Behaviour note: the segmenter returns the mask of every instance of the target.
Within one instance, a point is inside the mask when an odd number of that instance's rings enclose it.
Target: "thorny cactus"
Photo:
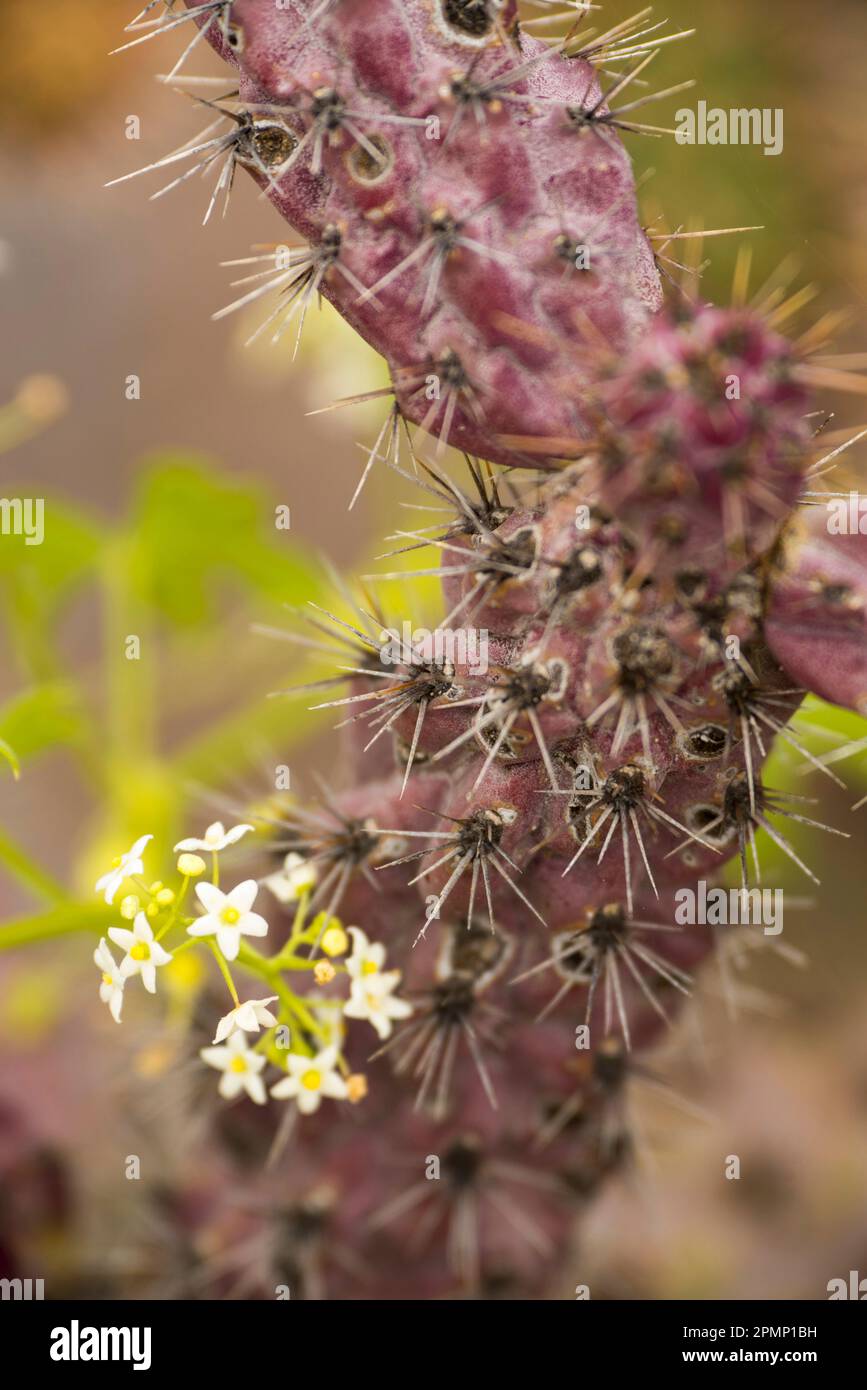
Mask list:
[[[214,167],[213,211],[242,164],[305,244],[257,256],[236,307],[276,294],[267,324],[279,334],[323,294],[390,364],[385,423],[368,457],[419,485],[447,519],[402,540],[439,549],[447,616],[428,644],[405,637],[365,609],[351,626],[322,614],[313,621],[338,639],[341,708],[353,777],[323,807],[276,812],[275,849],[293,854],[282,897],[299,871],[315,874],[316,951],[332,917],[358,924],[350,1016],[380,1023],[376,1060],[357,1031],[345,1042],[344,1066],[369,1077],[369,1095],[343,1119],[329,1106],[294,1127],[290,1159],[278,1171],[282,1253],[249,1291],[285,1277],[298,1294],[369,1298],[543,1293],[570,1238],[570,1217],[630,1151],[624,1099],[634,1057],[670,1021],[710,943],[708,930],[681,926],[682,895],[738,855],[743,887],[759,875],[755,833],[761,827],[805,875],[814,876],[785,838],[780,817],[823,827],[762,781],[762,766],[777,736],[809,755],[788,724],[807,690],[864,713],[867,700],[867,541],[809,531],[800,510],[837,456],[809,399],[810,383],[846,386],[845,374],[811,364],[822,330],[790,343],[777,331],[789,315],[779,296],[747,305],[743,274],[731,309],[712,308],[678,286],[664,306],[665,236],[655,250],[639,219],[632,165],[620,134],[664,133],[645,122],[642,75],[667,41],[644,13],[605,31],[573,31],[557,43],[530,37],[511,0],[224,0],[159,7],[154,0],[133,23],[133,43],[178,30],[188,53],[204,34],[231,67],[231,93],[212,103],[206,130],[163,162],[177,181]],[[468,455],[470,487],[458,486],[440,464],[447,446]],[[460,646],[459,629],[487,637],[487,666]],[[403,976],[388,972],[365,938],[384,943]]]

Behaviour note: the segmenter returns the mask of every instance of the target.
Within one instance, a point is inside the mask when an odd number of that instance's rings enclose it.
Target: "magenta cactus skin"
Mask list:
[[[808,523],[793,529],[786,541],[772,580],[766,628],[770,648],[799,684],[832,702],[867,715],[867,536],[858,531],[852,534],[828,534],[828,513],[820,507]]]
[[[260,123],[258,179],[287,223],[327,259],[317,286],[389,363],[399,410],[424,432],[490,463],[552,471],[536,495],[445,526],[444,633],[469,625],[489,633],[489,668],[401,659],[390,686],[406,693],[373,747],[363,717],[343,730],[354,783],[334,801],[331,825],[292,822],[324,876],[316,904],[384,941],[416,1009],[373,1062],[352,1038],[350,1066],[371,1072],[371,1096],[343,1123],[321,1112],[300,1125],[274,1187],[281,1215],[260,1218],[272,1259],[250,1291],[266,1293],[283,1276],[307,1297],[543,1296],[570,1243],[569,1218],[629,1151],[622,1106],[633,1054],[649,1046],[673,1017],[712,942],[707,928],[675,929],[675,895],[739,856],[745,877],[754,829],[770,824],[779,840],[786,803],[762,785],[762,763],[807,689],[866,712],[865,540],[805,530],[793,523],[812,447],[803,361],[758,313],[682,302],[665,312],[651,249],[640,225],[630,161],[610,123],[597,68],[520,34],[511,0],[234,0],[196,17],[237,75],[240,104]],[[346,696],[385,699],[374,678],[352,677]]]
[[[810,443],[808,396],[798,377],[799,363],[792,346],[751,313],[705,306],[673,323],[660,318],[629,357],[625,370],[615,370],[601,392],[610,416],[610,464],[603,449],[602,466],[609,462],[610,474],[603,495],[624,527],[637,524],[654,547],[654,574],[663,566],[666,574],[698,559],[719,581],[731,574],[738,560],[761,555],[771,544],[788,509],[796,503],[802,487],[803,460]]]
[[[292,228],[317,245],[328,227],[337,230],[340,260],[353,279],[333,268],[324,278],[322,291],[389,363],[402,412],[463,450],[503,464],[517,461],[500,437],[531,435],[585,436],[592,430],[583,402],[593,367],[575,351],[584,337],[602,336],[617,353],[633,342],[662,301],[653,257],[637,218],[630,160],[615,138],[592,134],[567,113],[597,108],[602,93],[597,72],[587,61],[550,56],[548,46],[525,37],[514,55],[445,22],[440,0],[344,0],[310,23],[315,7],[300,3],[277,8],[271,0],[235,0],[230,11],[241,102],[285,122],[299,146],[272,167],[268,196]],[[503,31],[514,22],[514,6],[496,6],[497,26]],[[591,270],[575,268],[579,246],[587,246]],[[439,377],[439,399],[431,400],[430,377]],[[505,76],[519,64],[526,71],[517,81]],[[383,169],[373,158],[382,142]],[[221,45],[216,25],[208,33]]]

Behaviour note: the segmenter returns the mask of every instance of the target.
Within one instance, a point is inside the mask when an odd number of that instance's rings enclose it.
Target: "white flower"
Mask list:
[[[392,1020],[408,1018],[413,1012],[412,1004],[393,996],[400,981],[402,972],[396,970],[387,972],[378,971],[374,974],[353,980],[349,999],[344,1008],[345,1017],[367,1021],[373,1026],[381,1040],[387,1039],[392,1033]]]
[[[141,837],[134,843],[129,851],[113,861],[112,868],[97,880],[94,888],[97,893],[104,891],[104,901],[111,906],[119,889],[126,878],[142,874],[145,868],[141,856],[144,849],[153,836],[149,834]]]
[[[311,890],[317,882],[317,873],[314,865],[307,862],[298,853],[290,852],[285,858],[282,869],[264,879],[264,884],[281,904],[287,904],[297,900],[302,894]]]
[[[218,853],[239,841],[246,833],[255,829],[252,825],[244,823],[235,826],[227,831],[221,822],[216,822],[207,827],[202,839],[192,837],[181,840],[174,847],[175,852],[184,851],[203,851],[213,853]]]
[[[269,1027],[277,1023],[276,1017],[268,1010],[267,1005],[277,1000],[277,995],[259,1000],[247,1000],[219,1020],[214,1040],[214,1044],[219,1044],[238,1030],[248,1033],[258,1033],[261,1026]]]
[[[199,1055],[207,1064],[222,1072],[218,1088],[220,1096],[231,1101],[243,1091],[257,1104],[266,1104],[265,1086],[260,1074],[266,1063],[266,1058],[247,1047],[247,1039],[243,1031],[235,1031],[224,1046],[202,1048]]]
[[[312,1058],[290,1053],[287,1057],[288,1075],[271,1087],[271,1095],[277,1099],[295,1098],[301,1114],[310,1114],[318,1110],[323,1097],[339,1100],[348,1098],[348,1089],[346,1083],[337,1071],[337,1048],[327,1047]]]
[[[340,1050],[346,1035],[346,1025],[343,1018],[344,1004],[343,999],[309,994],[305,998],[323,1032],[320,1035],[324,1046],[333,1046]]]
[[[196,894],[205,909],[205,915],[188,928],[188,933],[196,938],[216,935],[219,948],[227,960],[233,961],[238,957],[242,936],[264,937],[268,931],[268,925],[264,918],[250,910],[258,892],[257,881],[250,879],[242,882],[226,894],[211,883],[203,882],[196,885]]]
[[[115,1021],[120,1024],[125,978],[118,969],[106,941],[103,937],[94,953],[94,961],[103,974],[99,989],[101,1002],[108,1004],[110,1012]]]
[[[132,930],[118,927],[109,928],[108,937],[127,952],[120,966],[120,974],[126,979],[140,973],[145,987],[152,994],[156,989],[156,968],[167,964],[172,958],[154,938],[152,928],[144,913],[139,913],[135,918]]]
[[[346,962],[346,968],[353,981],[371,977],[382,970],[386,956],[386,948],[380,943],[371,943],[363,931],[357,927],[348,927],[348,932],[353,938],[353,950]]]

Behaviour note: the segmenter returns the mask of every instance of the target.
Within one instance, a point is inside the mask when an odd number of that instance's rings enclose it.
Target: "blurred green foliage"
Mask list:
[[[145,460],[128,519],[119,525],[81,514],[55,499],[47,500],[44,544],[27,547],[22,538],[6,537],[0,551],[0,604],[7,643],[23,686],[0,710],[0,752],[12,774],[23,775],[38,755],[67,752],[81,774],[82,800],[93,807],[92,834],[81,850],[80,881],[84,889],[94,868],[146,828],[171,843],[194,777],[228,782],[245,763],[245,751],[278,734],[283,752],[304,732],[305,715],[286,718],[286,707],[255,690],[240,708],[201,717],[210,672],[225,662],[226,622],[273,616],[281,604],[298,605],[322,596],[322,577],[312,557],[274,525],[275,512],[256,483],[226,478],[207,460],[166,451]],[[1,944],[85,925],[98,927],[103,914],[85,898],[80,904],[7,834],[0,834],[0,865],[38,897],[51,903],[50,920],[11,923],[0,936]],[[92,612],[100,635],[97,671],[66,665],[64,632],[79,602]],[[169,691],[195,732],[173,747],[161,726],[162,707]],[[176,653],[187,644],[194,651],[199,680],[180,675]],[[237,692],[246,695],[243,667],[238,668]],[[12,777],[6,802],[14,822]],[[131,637],[138,639],[139,655],[130,656]]]
[[[207,461],[168,453],[145,461],[132,516],[130,569],[136,597],[173,625],[194,627],[220,620],[219,584],[223,579],[232,587],[272,602],[294,602],[311,593],[311,564],[295,543],[282,543],[276,530],[268,534],[267,501],[253,481],[227,481],[208,467]]]
[[[0,551],[0,618],[22,688],[0,708],[0,760],[6,764],[8,823],[15,822],[13,777],[24,776],[35,759],[48,754],[70,758],[78,778],[68,793],[89,809],[77,851],[73,887],[58,883],[15,838],[0,828],[0,870],[18,881],[44,908],[0,926],[0,948],[82,930],[104,931],[108,912],[92,895],[91,883],[115,854],[142,833],[154,833],[156,844],[170,845],[184,827],[185,808],[202,784],[227,791],[267,746],[278,746],[281,758],[320,725],[305,701],[267,700],[246,642],[251,622],[288,626],[284,612],[314,601],[352,619],[346,592],[324,572],[321,562],[276,525],[279,510],[255,481],[227,476],[209,458],[165,450],[143,460],[127,518],[119,523],[84,514],[56,498],[47,499],[44,544],[27,547],[22,538],[8,537]],[[81,605],[87,634],[99,634],[95,668],[66,654],[65,632]],[[328,661],[292,648],[277,687],[296,686],[328,670]],[[385,610],[396,622],[405,616],[406,588],[393,580],[377,589]],[[421,583],[423,603],[433,621],[433,580]],[[172,738],[166,724],[182,725],[185,737]],[[412,569],[413,555],[396,562]]]

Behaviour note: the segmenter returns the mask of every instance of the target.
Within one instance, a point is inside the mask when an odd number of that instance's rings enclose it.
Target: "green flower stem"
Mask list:
[[[286,1069],[285,1062],[287,1051],[285,1047],[278,1046],[270,1034],[257,1043],[255,1050],[265,1056],[270,1063],[284,1073]],[[299,1046],[303,1048],[303,1041],[299,1041]]]
[[[308,958],[296,956],[292,954],[287,954],[285,950],[278,955],[270,959],[269,963],[274,970],[305,970],[309,971],[315,969],[319,961]]]
[[[82,932],[90,932],[97,936],[105,934],[108,926],[117,921],[116,911],[102,903],[95,904],[70,902],[61,904],[48,912],[11,921],[0,927],[0,950],[15,948]],[[327,1038],[327,1031],[299,996],[290,988],[280,974],[285,969],[311,969],[316,963],[281,952],[269,959],[243,942],[236,964],[248,974],[264,981],[278,997],[291,1025],[293,1020],[301,1030],[316,1037]],[[226,962],[216,943],[208,941],[236,1007],[240,1001]],[[172,956],[202,943],[202,939],[189,937],[172,950]]]
[[[180,953],[193,947],[204,945],[206,939],[199,937],[189,937],[172,950],[171,954],[173,959]]]
[[[317,960],[310,957],[301,957],[296,954],[297,947],[307,944],[313,945],[324,932],[327,923],[322,923],[317,927],[318,917],[308,926],[306,921],[310,895],[309,890],[301,893],[289,938],[279,952],[269,958],[269,964],[273,970],[312,970],[316,968]],[[331,917],[329,921],[337,920]]]
[[[108,688],[106,732],[111,761],[117,770],[126,769],[131,749],[135,749],[137,758],[143,762],[149,758],[155,743],[153,718],[155,678],[154,656],[149,648],[151,637],[144,605],[136,595],[133,574],[136,557],[133,543],[127,535],[121,534],[106,546],[102,566],[102,589],[105,608],[106,668]],[[135,635],[141,640],[142,658],[134,661],[126,657],[126,638]],[[123,777],[116,779],[116,792],[122,798]]]
[[[155,940],[159,942],[168,932],[175,923],[184,900],[190,883],[190,876],[185,875],[168,918],[166,922],[157,934]]]
[[[267,981],[273,973],[271,961],[242,940],[238,957],[238,963],[252,973]]]
[[[302,1001],[290,988],[280,976],[280,972],[283,967],[277,963],[279,957],[267,958],[243,942],[238,958],[238,964],[263,980],[276,992],[285,1009],[295,1016],[305,1030],[324,1038],[327,1030],[317,1021],[312,1013]]]
[[[308,890],[303,890],[300,896],[290,935],[289,945],[302,936],[304,931],[310,894]]]
[[[13,920],[0,926],[0,950],[11,949],[81,932],[90,932],[97,936],[105,934],[107,927],[116,921],[116,914],[104,904],[64,903],[46,913]]]
[[[14,750],[6,740],[0,738],[0,756],[8,765],[12,773],[14,780],[20,780],[21,772],[20,760]]]
[[[324,1025],[318,1022],[311,1012],[297,995],[281,982],[284,993],[280,998],[286,1008],[290,1010],[296,1017],[305,1031],[323,1039],[327,1038],[327,1031]]]
[[[240,1000],[225,958],[216,941],[209,940],[209,945],[220,969],[236,1008],[240,1007]]]

